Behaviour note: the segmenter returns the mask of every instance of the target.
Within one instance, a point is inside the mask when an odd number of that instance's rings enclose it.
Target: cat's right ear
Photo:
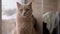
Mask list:
[[[18,9],[23,6],[18,2],[16,2],[17,3],[17,7]]]

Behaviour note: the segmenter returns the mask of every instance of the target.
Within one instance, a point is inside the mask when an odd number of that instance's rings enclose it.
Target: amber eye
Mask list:
[[[20,11],[23,11],[23,9],[20,9]]]
[[[31,9],[26,9],[26,11],[29,11]]]

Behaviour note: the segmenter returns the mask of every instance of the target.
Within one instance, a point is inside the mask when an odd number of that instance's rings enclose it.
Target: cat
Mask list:
[[[13,32],[13,34],[36,34],[35,30],[34,25],[32,22],[32,2],[30,2],[26,4],[22,5],[18,2],[17,1],[17,5],[18,11],[16,15],[16,27]]]

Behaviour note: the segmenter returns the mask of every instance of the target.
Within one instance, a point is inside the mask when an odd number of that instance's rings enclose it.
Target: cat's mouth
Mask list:
[[[27,18],[25,17],[29,17],[29,15],[27,14],[23,14],[20,16]]]
[[[29,15],[28,14],[24,14],[23,16],[28,17]]]
[[[24,14],[24,16],[27,16],[29,14]]]

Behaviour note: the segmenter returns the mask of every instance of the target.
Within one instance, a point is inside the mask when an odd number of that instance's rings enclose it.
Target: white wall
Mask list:
[[[25,0],[2,0],[2,10],[11,9],[12,9],[16,8],[16,2],[22,3],[23,5],[24,1]]]

